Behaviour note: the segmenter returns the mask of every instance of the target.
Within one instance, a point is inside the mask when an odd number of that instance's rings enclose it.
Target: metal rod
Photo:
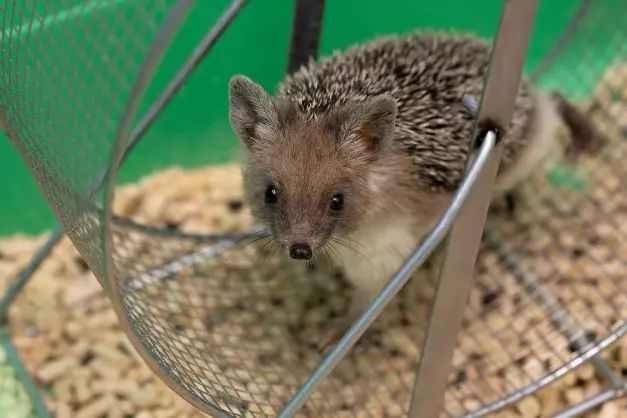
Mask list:
[[[123,161],[128,156],[144,136],[157,118],[168,105],[184,83],[193,73],[198,66],[249,0],[234,0],[205,36],[197,47],[163,92],[149,109],[132,132],[127,143],[124,148]],[[50,253],[63,236],[62,227],[58,224],[54,226],[53,235],[43,244],[29,263],[18,275],[8,292],[0,302],[0,324],[4,319],[9,306],[21,291],[30,278],[37,270],[42,262]],[[99,190],[108,172],[108,168],[104,168],[98,175],[88,190],[89,199]]]
[[[545,73],[559,56],[576,32],[584,18],[591,4],[591,0],[582,0],[581,4],[564,32],[557,42],[549,52],[538,65],[534,70],[530,77],[531,81],[535,82],[539,79],[541,75]]]
[[[494,250],[505,267],[511,272],[518,283],[527,294],[531,295],[547,314],[550,322],[574,347],[578,351],[583,351],[590,342],[585,334],[575,323],[568,312],[554,296],[549,292],[544,291],[540,285],[538,279],[525,268],[523,262],[511,248],[502,240],[497,232],[491,228],[487,228],[484,235],[486,244]],[[598,372],[602,374],[613,388],[622,388],[624,384],[623,380],[608,366],[598,354],[589,359]]]
[[[0,344],[4,346],[9,361],[13,367],[18,378],[23,385],[25,390],[29,397],[37,414],[37,418],[51,418],[51,415],[48,411],[38,391],[34,382],[22,362],[17,351],[11,341],[10,337],[2,327],[0,327]]]
[[[394,275],[383,290],[366,309],[360,317],[351,327],[329,354],[325,358],[286,406],[279,416],[279,418],[291,417],[304,403],[309,395],[326,376],[331,372],[367,329],[375,320],[410,278],[413,272],[423,264],[445,237],[462,208],[473,186],[490,158],[495,146],[495,135],[489,131],[477,154],[451,203],[428,236]]]
[[[594,408],[599,406],[608,401],[621,396],[626,388],[621,391],[614,388],[609,388],[604,391],[585,400],[574,406],[564,410],[552,417],[555,418],[570,418],[584,413]]]
[[[627,325],[623,325],[596,346],[570,362],[551,372],[545,375],[539,380],[533,384],[530,384],[519,390],[504,396],[489,404],[464,415],[463,418],[477,418],[487,416],[521,400],[522,399],[537,392],[541,389],[560,379],[570,373],[581,364],[583,364],[599,353],[607,349],[618,341],[623,336],[627,333]]]
[[[162,280],[172,276],[178,272],[195,264],[200,261],[216,257],[225,251],[236,246],[238,243],[245,242],[245,239],[265,230],[265,228],[255,228],[251,234],[220,237],[219,241],[203,247],[174,260],[159,267],[143,272],[129,280],[124,284],[125,292],[131,293],[142,289],[149,284],[155,281]]]
[[[111,239],[111,233],[107,225],[111,220],[112,205],[117,172],[117,168],[122,164],[122,160],[126,156],[125,152],[128,148],[126,139],[131,137],[133,120],[141,103],[142,98],[150,81],[155,73],[168,45],[174,37],[174,33],[179,27],[196,0],[178,0],[160,29],[147,53],[142,66],[133,87],[119,123],[109,163],[105,169],[106,174],[104,178],[109,180],[104,202],[105,209],[101,216],[104,226],[101,236],[105,258],[103,279],[100,281],[104,289],[108,294],[110,289],[115,287],[108,278],[112,260],[107,255]]]
[[[322,28],[322,24],[325,0],[296,0],[295,5],[290,48],[287,70],[288,74],[295,72],[312,58],[317,59]]]
[[[155,373],[171,388],[180,396],[196,408],[217,417],[229,416],[223,411],[195,393],[184,390],[159,359],[143,343],[141,333],[137,334],[132,320],[128,316],[124,305],[123,296],[119,291],[120,284],[115,279],[116,264],[114,260],[113,251],[114,246],[112,234],[113,201],[118,170],[123,160],[126,147],[126,139],[130,134],[134,117],[148,84],[163,56],[168,44],[173,38],[188,12],[196,0],[178,0],[177,4],[173,7],[154,40],[145,58],[118,127],[113,148],[110,157],[108,167],[110,171],[105,192],[103,213],[101,219],[104,226],[101,231],[104,259],[104,276],[102,282],[106,283],[105,290],[111,289],[110,299],[122,326],[129,338],[132,345]]]
[[[124,146],[121,163],[127,158],[158,117],[171,101],[176,94],[204,59],[222,35],[248,2],[250,0],[234,0],[223,13],[218,20],[201,41],[181,68],[167,86],[163,92],[151,106],[131,133],[128,140]],[[92,190],[96,191],[102,186],[102,182],[106,178],[108,167],[99,174]]]
[[[502,151],[502,144],[499,144],[481,172],[450,232],[426,334],[409,410],[408,418],[436,418],[440,415],[450,374],[452,370],[452,360],[466,305],[493,187]],[[504,4],[493,50],[478,117],[477,129],[483,124],[488,127],[493,126],[502,131],[511,119],[538,4],[538,0],[507,0]],[[478,138],[476,134],[473,146]]]
[[[8,310],[11,304],[20,293],[30,278],[37,270],[41,264],[64,235],[63,232],[58,225],[53,231],[51,236],[48,239],[37,251],[26,266],[21,270],[16,278],[11,284],[7,291],[0,301],[0,325],[3,325],[7,318]]]

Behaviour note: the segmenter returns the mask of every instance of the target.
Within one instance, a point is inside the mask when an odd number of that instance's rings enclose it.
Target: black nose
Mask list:
[[[309,260],[312,256],[312,251],[311,247],[307,244],[293,244],[290,248],[290,257],[294,259]]]

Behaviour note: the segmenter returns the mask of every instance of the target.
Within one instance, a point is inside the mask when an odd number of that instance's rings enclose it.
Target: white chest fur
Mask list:
[[[400,267],[407,258],[416,248],[423,237],[413,229],[413,223],[408,219],[399,218],[392,220],[387,220],[380,223],[368,225],[350,236],[350,245],[354,250],[340,246],[337,247],[347,278],[354,286],[365,291],[378,293]]]

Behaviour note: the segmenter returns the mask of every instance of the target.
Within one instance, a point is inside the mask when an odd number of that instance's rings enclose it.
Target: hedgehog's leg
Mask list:
[[[348,311],[345,316],[338,319],[332,323],[331,328],[326,332],[321,340],[321,350],[326,351],[340,340],[373,300],[378,296],[396,271],[400,268],[401,264],[397,265],[392,263],[386,264],[378,269],[372,268],[370,277],[362,272],[361,280],[357,280],[347,272],[348,280],[354,283],[360,283],[363,285],[356,287],[350,303]],[[439,271],[443,261],[444,255],[444,244],[439,244],[432,254],[419,270],[426,273],[425,277],[431,286],[435,286],[439,277]],[[370,347],[377,342],[374,337],[369,328],[354,346],[354,353],[359,353],[365,351]],[[386,280],[379,280],[384,277]],[[407,308],[412,309],[411,305]],[[368,278],[371,280],[363,280]]]
[[[522,200],[519,194],[519,189],[515,188],[502,193],[502,196],[497,196],[491,203],[490,210],[490,214],[501,214],[507,217],[511,218],[515,217],[517,211],[522,204]]]
[[[507,192],[504,197],[505,199],[505,209],[507,214],[511,216],[515,215],[516,209],[518,207],[519,199],[518,201],[518,196],[515,189],[511,191]]]
[[[571,143],[567,150],[567,155],[574,159],[583,154],[596,154],[604,144],[606,140],[600,132],[596,128],[589,118],[567,100],[559,92],[551,92],[551,98],[555,105],[557,111],[571,134]]]
[[[372,300],[376,297],[377,293],[368,289],[360,288],[356,288],[354,293],[351,299],[347,313],[342,317],[335,320],[329,325],[329,329],[324,333],[320,341],[320,349],[326,352],[340,340],[350,328],[355,321],[359,318]],[[355,351],[363,351],[369,344],[365,333],[355,345]]]

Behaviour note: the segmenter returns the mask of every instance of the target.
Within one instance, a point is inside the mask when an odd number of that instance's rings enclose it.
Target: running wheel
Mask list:
[[[321,274],[269,260],[262,270],[251,268],[251,247],[239,245],[254,235],[254,231],[218,236],[196,235],[158,228],[117,216],[111,209],[117,170],[162,110],[248,1],[234,0],[158,100],[134,126],[140,100],[163,53],[187,13],[193,13],[194,0],[126,2],[109,37],[90,39],[90,19],[79,20],[42,38],[36,35],[48,23],[49,3],[32,0],[7,2],[3,5],[0,92],[0,119],[9,139],[19,151],[61,225],[1,303],[0,315],[62,234],[68,235],[111,298],[126,332],[151,368],[186,400],[213,416],[346,416],[369,417],[420,415],[410,406],[415,376],[429,373],[418,364],[434,289],[416,290],[408,283],[397,296],[389,292],[336,351],[326,358],[307,344],[332,308],[314,310],[315,301],[302,296],[328,292],[336,309],[342,309],[341,280],[328,282]],[[445,395],[433,388],[434,408],[442,394],[447,416],[483,416],[518,401],[590,359],[608,379],[608,390],[566,414],[581,411],[619,394],[626,386],[597,355],[627,332],[627,282],[623,279],[627,248],[623,226],[627,217],[626,169],[621,161],[627,153],[627,70],[623,40],[627,27],[613,24],[622,11],[617,0],[583,1],[559,42],[532,75],[534,80],[573,96],[569,82],[591,85],[580,105],[608,140],[600,154],[581,160],[575,172],[556,157],[520,190],[520,202],[513,214],[495,211],[488,221],[453,358],[453,372],[440,368],[449,377]],[[536,1],[510,0],[505,3],[492,70],[499,72],[498,54],[510,48],[510,59],[522,65]],[[473,201],[481,222],[481,193],[471,190],[494,160],[495,138],[487,135],[456,202],[442,219],[441,227],[407,265],[419,265],[429,246],[441,238],[452,224],[470,219],[459,211],[463,203]],[[317,51],[324,0],[297,0],[288,71],[294,70]],[[377,319],[386,323],[379,351],[341,358],[350,343],[385,309]],[[485,113],[510,99],[497,91],[518,80],[516,74],[491,79],[493,96],[484,94]],[[595,54],[606,55],[603,68],[589,67],[590,59],[573,59],[587,42]],[[556,60],[570,59],[574,66],[568,73],[543,78]],[[454,296],[444,294],[444,286],[438,290],[431,325],[443,320],[437,307]],[[67,0],[64,5],[73,10],[95,6],[93,2]],[[408,314],[402,306],[405,298],[422,301]],[[438,338],[427,335],[423,351],[428,356]],[[75,52],[80,66],[64,56],[70,50]],[[598,44],[585,38],[594,27]],[[409,275],[397,274],[399,288]],[[447,365],[445,355],[434,363]]]

